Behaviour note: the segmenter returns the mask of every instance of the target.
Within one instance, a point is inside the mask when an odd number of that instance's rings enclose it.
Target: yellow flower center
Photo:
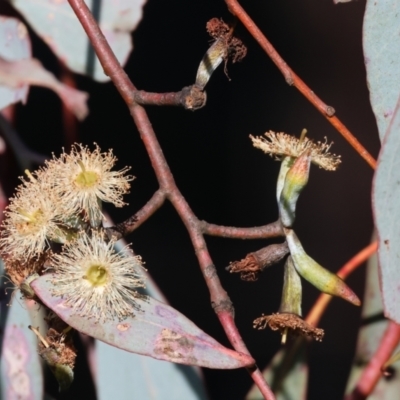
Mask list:
[[[84,188],[88,188],[92,187],[98,183],[99,179],[99,174],[93,171],[87,171],[84,165],[81,161],[77,161],[80,166],[82,170],[76,177],[74,183],[79,187]]]
[[[101,265],[93,265],[88,268],[85,278],[92,284],[92,285],[96,287],[105,285],[107,283],[109,275],[107,270],[108,269]]]
[[[21,233],[27,233],[31,232],[35,230],[43,225],[43,212],[39,209],[29,212],[28,211],[23,209],[19,209],[18,212],[21,218],[24,222],[17,224],[17,228],[20,232]]]
[[[99,175],[95,172],[91,171],[84,171],[80,173],[79,173],[75,179],[75,184],[79,187],[84,188],[88,188],[92,187],[97,183],[99,179]]]

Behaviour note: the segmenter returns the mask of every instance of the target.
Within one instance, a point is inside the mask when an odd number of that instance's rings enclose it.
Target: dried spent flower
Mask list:
[[[137,293],[136,288],[145,286],[144,278],[141,273],[142,267],[141,258],[118,253],[113,250],[114,241],[105,242],[103,232],[93,231],[91,237],[84,233],[75,241],[64,246],[62,253],[54,255],[52,261],[55,274],[53,295],[63,297],[65,305],[71,307],[80,316],[102,321],[116,317],[120,319],[130,315],[134,315],[134,309],[139,310],[140,306],[135,302],[139,298],[144,298],[141,294]]]
[[[30,174],[31,182],[23,181],[23,184],[17,188],[17,192],[14,197],[10,199],[10,203],[5,212],[5,218],[2,225],[3,229],[0,238],[0,253],[4,256],[25,261],[32,257],[39,255],[48,247],[48,238],[56,231],[62,212],[61,208],[59,207],[60,203],[51,190],[49,184],[42,171],[37,175],[41,179],[36,179]]]
[[[264,269],[277,263],[289,252],[289,250],[286,242],[279,244],[273,244],[265,247],[255,252],[247,254],[245,258],[239,261],[231,262],[229,266],[225,268],[231,273],[240,273],[240,279],[247,281],[256,281],[259,275]]]
[[[46,269],[45,265],[47,261],[51,255],[51,251],[47,250],[40,254],[32,257],[28,259],[21,259],[12,257],[8,258],[8,257],[3,258],[5,269],[5,271],[13,284],[20,288],[27,278],[35,274],[40,274]]]
[[[130,186],[129,182],[135,178],[125,174],[130,168],[126,167],[119,171],[110,171],[117,159],[112,153],[112,149],[107,153],[102,153],[98,145],[92,153],[87,147],[79,144],[73,146],[69,154],[64,153],[58,158],[53,157],[51,161],[47,163],[47,173],[52,176],[53,189],[62,203],[66,214],[72,214],[84,210],[88,218],[95,220],[101,220],[102,215],[98,200],[114,204],[117,208],[126,205],[122,200],[122,195],[128,192]]]
[[[69,329],[64,332],[59,332],[55,329],[51,328],[48,331],[46,337],[44,337],[40,334],[39,329],[32,326],[28,327],[35,333],[39,340],[38,352],[41,357],[46,363],[54,375],[59,385],[59,391],[63,391],[68,389],[73,381],[74,375],[73,370],[77,353],[72,341],[71,335],[68,335]]]
[[[292,333],[296,335],[300,335],[308,337],[316,340],[317,341],[322,341],[324,334],[324,329],[316,328],[309,324],[300,317],[294,314],[286,313],[277,313],[270,315],[264,316],[264,315],[254,320],[253,325],[254,329],[264,329],[268,326],[272,330],[276,331],[278,330],[283,334],[281,335],[286,335],[288,330]]]
[[[332,144],[328,144],[326,137],[324,142],[319,142],[315,143],[306,137],[300,139],[282,132],[278,133],[271,131],[265,133],[266,138],[250,136],[254,146],[262,150],[266,153],[279,159],[283,157],[288,156],[296,158],[301,156],[307,150],[310,152],[311,162],[324,169],[332,171],[337,169],[338,166],[341,162],[340,156],[328,152]]]
[[[60,333],[51,327],[47,332],[45,340],[48,345],[46,346],[43,342],[39,342],[39,355],[46,359],[47,362],[52,361],[53,364],[57,363],[58,364],[68,365],[70,368],[74,368],[75,361],[76,357],[76,350],[73,344],[71,337],[62,332]],[[55,351],[53,356],[49,361],[44,355],[50,346]],[[56,355],[58,357],[53,357]]]
[[[224,58],[227,62],[228,57],[231,58],[233,63],[240,62],[245,57],[247,53],[247,49],[241,40],[233,35],[234,29],[227,24],[221,19],[213,18],[207,22],[206,28],[208,33],[216,40],[220,40],[224,42],[225,52]]]

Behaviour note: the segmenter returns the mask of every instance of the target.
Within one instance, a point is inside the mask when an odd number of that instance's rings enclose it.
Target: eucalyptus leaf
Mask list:
[[[32,323],[30,314],[30,310],[37,309],[37,305],[34,301],[29,301],[20,300],[21,294],[19,290],[14,296],[11,306],[8,312],[3,338],[1,360],[1,373],[0,398],[5,399],[15,399],[34,400],[43,398],[43,375],[41,363],[37,351],[37,343],[36,336],[29,330],[28,326]]]
[[[400,43],[400,2],[397,0],[367,0],[363,26],[363,47],[371,105],[376,118],[381,140],[383,140],[387,129],[395,111],[397,101],[400,94],[400,59],[399,55]]]
[[[77,315],[72,308],[66,306],[64,301],[61,297],[53,296],[54,282],[58,276],[49,274],[39,277],[30,284],[38,297],[63,320],[76,330],[124,350],[153,357],[157,359],[183,364],[187,364],[219,369],[232,369],[252,365],[255,361],[249,356],[226,348],[202,331],[192,322],[173,308],[150,297],[146,300],[138,300],[140,307],[135,316],[128,317],[123,320],[114,319],[101,322]]]
[[[105,81],[109,80],[96,56],[85,32],[68,1],[38,0],[11,0],[11,4],[23,15],[37,33],[46,43],[63,63],[74,72],[85,74],[98,81]],[[135,29],[142,17],[142,10],[145,0],[84,0],[98,22],[103,33],[120,63],[124,65],[132,49],[131,31]]]
[[[383,142],[374,179],[373,188],[373,208],[376,228],[378,232],[379,244],[378,255],[380,270],[380,276],[382,296],[385,315],[396,322],[400,324],[400,293],[399,289],[400,283],[400,271],[399,267],[400,251],[400,162],[399,153],[400,155],[400,100],[398,101],[392,121],[389,126]]]

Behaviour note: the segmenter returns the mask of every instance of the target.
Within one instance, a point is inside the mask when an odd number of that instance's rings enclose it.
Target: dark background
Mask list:
[[[373,171],[367,164],[295,88],[288,86],[275,66],[239,22],[236,31],[248,48],[248,54],[242,63],[228,66],[230,81],[219,67],[207,86],[208,106],[194,113],[178,108],[148,107],[149,116],[180,189],[198,217],[217,224],[237,226],[256,226],[275,221],[278,215],[275,199],[275,186],[279,164],[251,145],[248,134],[260,135],[269,130],[282,131],[298,135],[304,127],[313,139],[335,141],[332,152],[342,155],[343,162],[338,171],[333,173],[313,167],[308,185],[300,197],[295,228],[307,252],[328,269],[336,271],[352,256],[369,242],[372,231],[370,192]],[[331,0],[242,0],[243,6],[293,70],[328,104],[335,108],[337,115],[373,155],[377,156],[379,145],[376,124],[369,104],[362,50],[362,23],[365,1],[334,5]],[[148,0],[141,23],[134,33],[134,50],[126,66],[127,73],[139,89],[157,92],[176,91],[194,82],[197,66],[211,42],[204,25],[214,16],[232,22],[233,18],[222,1]],[[187,232],[171,205],[167,203],[155,215],[128,238],[136,252],[142,256],[149,271],[172,305],[221,343],[230,346],[209,302],[209,295],[201,274]],[[136,177],[127,200],[130,205],[123,209],[107,208],[116,222],[122,221],[144,205],[158,187],[147,155],[127,109],[111,83],[98,84],[85,77],[76,76],[77,87],[90,93],[90,116],[78,126],[80,142],[90,144],[96,141],[104,151],[112,147],[119,160],[118,168],[130,164]],[[224,270],[227,265],[273,241],[243,241],[206,237],[207,243],[224,288],[228,291],[235,307],[237,325],[260,368],[264,368],[280,347],[280,334],[254,330],[251,322],[263,313],[268,314],[278,311],[283,276],[281,264],[271,267],[254,283],[244,282]],[[310,382],[308,399],[340,399],[343,393],[355,348],[360,309],[334,298],[320,324],[326,332],[324,342],[310,345]],[[27,106],[17,106],[16,127],[27,146],[48,156],[68,144],[62,123],[60,102],[54,92],[32,87]],[[204,375],[211,400],[242,399],[253,384],[245,370],[223,371],[205,369]],[[58,61],[42,41],[32,33],[33,54],[57,75],[61,72]],[[307,313],[318,296],[317,289],[304,282],[303,313]],[[347,281],[361,298],[363,291],[364,273],[361,267]],[[78,374],[68,398],[78,398],[88,378]],[[3,169],[13,181],[20,173],[11,159]],[[11,13],[10,7],[2,3],[3,12]],[[49,391],[55,390],[54,382],[49,382]],[[87,391],[83,398],[94,396]]]

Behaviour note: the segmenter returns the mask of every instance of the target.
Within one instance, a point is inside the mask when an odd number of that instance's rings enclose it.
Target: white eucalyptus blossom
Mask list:
[[[103,321],[115,318],[122,319],[130,315],[134,315],[134,310],[141,309],[136,300],[142,296],[136,292],[136,288],[145,286],[145,280],[142,273],[143,269],[140,257],[117,253],[113,249],[114,241],[104,242],[104,233],[93,231],[90,237],[85,233],[81,234],[78,239],[65,245],[62,252],[53,256],[52,263],[56,278],[53,283],[55,287],[53,295],[62,297],[66,305],[72,308],[77,315],[94,319],[98,321]]]
[[[108,202],[113,204],[117,207],[121,207],[126,204],[122,201],[122,196],[129,191],[130,185],[129,181],[135,179],[129,175],[125,175],[129,168],[126,167],[119,171],[111,171],[117,159],[112,153],[112,149],[107,153],[101,153],[100,149],[97,145],[93,152],[83,145],[78,144],[73,146],[70,154],[62,153],[59,158],[54,158],[47,163],[48,173],[52,175],[53,189],[62,202],[65,210],[66,214],[73,214],[78,212],[85,211],[87,218],[96,221],[102,219],[102,214],[99,201]]]
[[[17,189],[15,196],[10,199],[10,203],[6,210],[0,240],[1,255],[23,261],[40,254],[49,247],[48,237],[53,235],[56,230],[61,217],[62,211],[60,207],[60,203],[51,190],[46,174],[42,171],[38,171],[34,176],[26,170],[26,172],[31,181],[22,180],[24,181]]]

